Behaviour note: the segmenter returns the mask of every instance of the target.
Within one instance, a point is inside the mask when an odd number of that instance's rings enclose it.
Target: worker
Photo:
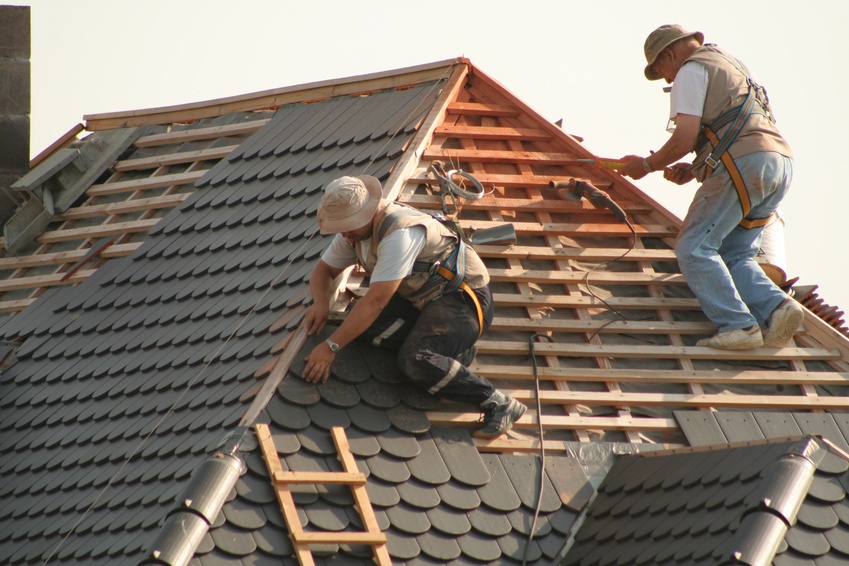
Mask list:
[[[697,345],[729,350],[744,350],[763,346],[779,348],[788,344],[804,318],[804,308],[773,283],[755,261],[763,230],[789,189],[793,171],[792,151],[776,127],[765,89],[759,85],[743,63],[715,44],[705,44],[702,32],[689,32],[678,24],[662,25],[649,35],[643,48],[647,62],[643,72],[648,81],[663,79],[671,86],[670,137],[660,149],[646,156],[628,155],[619,173],[637,180],[654,171],[663,171],[666,179],[681,186],[694,178],[701,182],[687,213],[676,244],[676,254],[680,268],[707,317],[716,325],[717,334],[698,341]],[[676,162],[692,152],[697,153],[692,163]]]
[[[410,207],[383,199],[380,182],[372,176],[344,176],[327,184],[318,209],[318,223],[322,234],[336,235],[313,269],[310,280],[313,302],[304,316],[309,336],[321,332],[328,320],[330,295],[334,281],[348,267],[358,264],[370,275],[368,290],[356,303],[342,324],[307,355],[303,378],[312,383],[326,383],[337,352],[359,337],[375,345],[397,351],[399,368],[414,384],[441,398],[481,406],[483,426],[476,434],[486,437],[496,437],[508,431],[526,410],[525,405],[495,389],[490,381],[467,368],[476,353],[474,345],[481,333],[490,325],[494,309],[487,268],[473,249],[465,244],[458,232],[435,217]]]

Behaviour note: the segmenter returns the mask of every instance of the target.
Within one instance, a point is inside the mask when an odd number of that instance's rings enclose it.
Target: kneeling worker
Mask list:
[[[337,234],[311,273],[310,285],[313,301],[304,318],[310,336],[323,330],[329,315],[329,299],[332,283],[346,268],[359,263],[370,276],[368,291],[355,305],[343,323],[307,356],[303,379],[313,383],[324,383],[328,378],[336,352],[358,338],[368,339],[374,345],[397,350],[400,370],[418,386],[439,397],[480,406],[484,417],[480,436],[497,437],[510,429],[527,409],[523,404],[495,389],[487,379],[472,372],[466,367],[474,358],[474,345],[480,335],[491,324],[494,309],[486,267],[473,249],[465,244],[455,231],[427,213],[383,199],[379,181],[372,176],[340,177],[327,185],[318,210],[318,222],[322,234]]]

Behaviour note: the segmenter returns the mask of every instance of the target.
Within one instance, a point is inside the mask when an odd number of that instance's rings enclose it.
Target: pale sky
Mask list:
[[[800,277],[800,285],[819,285],[819,295],[828,303],[849,311],[849,250],[847,244],[849,185],[839,167],[849,156],[849,111],[841,106],[849,89],[849,46],[843,37],[849,21],[849,0],[827,0],[802,3],[797,0],[688,2],[683,0],[487,1],[324,0],[319,2],[275,0],[36,0],[4,3],[32,6],[32,114],[31,155],[37,154],[89,114],[181,104],[312,82],[390,70],[464,56],[552,122],[562,118],[565,131],[583,137],[585,146],[596,155],[614,158],[658,149],[667,138],[668,96],[661,91],[662,82],[648,82],[642,75],[644,38],[661,23],[678,23],[725,48],[745,62],[768,91],[779,128],[795,150],[795,180],[782,208],[786,222],[786,266],[789,277]],[[694,182],[679,188],[655,173],[634,184],[682,217],[697,186]]]

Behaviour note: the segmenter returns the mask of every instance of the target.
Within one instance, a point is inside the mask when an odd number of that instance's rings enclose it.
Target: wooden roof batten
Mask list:
[[[469,231],[512,222],[519,240],[512,246],[483,245],[478,249],[491,271],[496,305],[501,307],[489,333],[497,332],[498,340],[486,335],[478,342],[479,359],[471,368],[490,378],[496,386],[524,401],[530,408],[506,440],[475,440],[480,450],[532,450],[539,445],[532,432],[540,419],[545,430],[561,440],[586,442],[606,438],[600,431],[619,431],[626,441],[679,445],[684,443],[671,409],[712,410],[718,408],[818,411],[846,410],[849,393],[840,392],[849,383],[847,341],[812,313],[795,343],[781,350],[765,349],[733,353],[693,346],[697,337],[714,333],[678,270],[667,269],[675,260],[672,245],[682,221],[613,171],[568,165],[576,159],[593,157],[577,140],[548,122],[475,67],[471,68],[465,87],[456,94],[399,199],[423,209],[440,209],[439,184],[427,174],[431,161],[439,160],[470,173],[483,184],[488,193],[482,200],[461,202],[460,225]],[[559,200],[547,190],[549,180],[572,177],[588,178],[625,207],[637,233],[633,243],[630,231],[604,210],[597,210],[587,203]],[[518,367],[514,360],[528,352],[527,341],[501,339],[505,332],[526,337],[535,332],[554,336],[555,343],[537,345],[544,414],[536,416],[534,391],[526,386],[533,377],[530,365]],[[469,424],[477,422],[477,414],[436,410],[428,414],[434,424]],[[652,316],[618,321],[611,308],[627,313],[649,311]],[[576,241],[604,240],[601,248],[577,245]],[[566,450],[568,445],[551,440],[552,450]],[[758,386],[756,395],[744,393],[750,386]],[[587,281],[605,300],[589,292]],[[655,370],[644,364],[653,360],[660,365]],[[605,263],[618,258],[615,271]],[[818,388],[822,386],[837,392],[828,395]]]
[[[200,102],[128,111],[93,114],[84,116],[86,128],[91,131],[136,125],[158,124],[215,117],[234,112],[272,109],[288,103],[301,102],[399,87],[406,87],[444,77],[447,70],[457,65],[468,65],[468,60],[461,58],[447,60],[395,70],[303,84]]]

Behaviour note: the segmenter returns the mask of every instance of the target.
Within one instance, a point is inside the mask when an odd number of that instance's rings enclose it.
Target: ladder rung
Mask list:
[[[292,471],[282,471],[274,473],[274,480],[276,483],[295,484],[342,484],[365,485],[367,481],[366,476],[362,473],[356,472],[352,473],[344,472],[314,472]]]
[[[302,543],[329,544],[333,543],[348,544],[381,544],[386,543],[387,539],[385,534],[381,532],[372,533],[368,532],[302,532],[298,533],[289,533],[295,543]]]

